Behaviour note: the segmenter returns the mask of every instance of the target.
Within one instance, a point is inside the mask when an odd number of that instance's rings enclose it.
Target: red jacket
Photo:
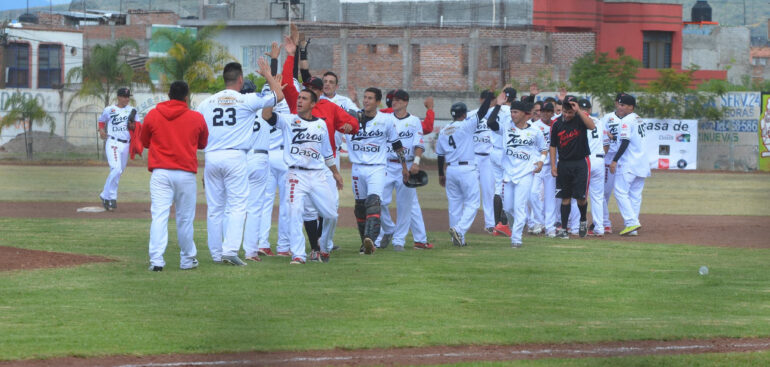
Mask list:
[[[148,170],[151,171],[156,168],[175,170],[181,170],[196,173],[198,167],[197,150],[206,148],[208,137],[208,130],[203,116],[199,113],[189,109],[184,101],[171,100],[160,103],[146,115],[141,131],[141,141],[144,147],[149,148],[148,159]]]
[[[352,116],[343,109],[332,102],[324,99],[317,102],[310,113],[314,116],[323,119],[326,123],[332,149],[336,157],[337,150],[333,132],[334,130],[344,133],[343,126],[349,123],[352,128],[347,134],[356,135],[360,126],[357,118]],[[293,82],[288,82],[282,90],[287,103],[292,114],[297,114],[297,100],[299,92],[295,88]],[[289,55],[286,59],[282,70],[283,80],[293,80],[294,56]]]
[[[433,131],[435,114],[432,109],[427,109],[425,119],[421,121],[422,125],[423,133],[425,135],[429,134]],[[387,113],[393,113],[393,107],[387,107],[389,108],[380,109],[380,112]]]

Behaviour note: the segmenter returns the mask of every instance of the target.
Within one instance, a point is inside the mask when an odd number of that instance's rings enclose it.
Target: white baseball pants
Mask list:
[[[154,169],[151,175],[150,184],[151,210],[152,220],[150,229],[149,252],[151,266],[165,266],[164,255],[168,242],[168,222],[171,205],[175,206],[177,233],[177,238],[180,248],[180,268],[184,269],[192,267],[197,252],[193,237],[194,233],[193,224],[195,215],[197,190],[196,177],[195,173],[179,170]]]
[[[522,244],[522,234],[524,226],[527,220],[527,206],[531,193],[531,188],[534,175],[526,175],[516,183],[509,181],[503,181],[503,208],[508,218],[509,224],[511,224],[511,243]]]
[[[269,167],[266,186],[262,201],[258,205],[261,211],[261,221],[258,238],[259,248],[270,248],[269,237],[270,230],[272,223],[272,214],[277,188],[279,192],[279,204],[285,202],[286,196],[285,183],[288,167],[283,159],[283,150],[275,150],[268,153]],[[288,212],[285,205],[279,205],[279,211],[277,225],[277,243],[276,250],[279,252],[290,252],[290,247],[288,221]]]
[[[494,218],[494,206],[495,184],[495,174],[491,160],[490,155],[483,155],[475,154],[479,174],[479,178],[481,201],[484,217],[484,228],[493,228],[496,224]]]
[[[551,173],[550,163],[549,165],[544,165],[542,170],[538,175],[542,181],[543,203],[543,218],[546,234],[555,234],[555,228],[554,224],[558,221],[558,207],[556,204],[555,190],[556,180]]]
[[[316,170],[290,169],[287,173],[284,189],[287,193],[286,201],[281,204],[287,206],[289,214],[289,230],[290,246],[293,258],[306,259],[306,253],[305,238],[303,232],[303,213],[308,204],[313,206],[323,219],[323,227],[319,245],[323,252],[331,252],[331,247],[338,217],[337,206],[333,193],[337,189],[323,183],[326,179],[326,169]]]
[[[615,183],[615,174],[610,172],[610,164],[614,158],[615,153],[605,154],[605,165],[604,163],[605,171],[604,192],[603,215],[603,223],[604,227],[611,227],[611,223],[609,215],[608,204],[612,195],[614,191]]]
[[[389,163],[387,166],[386,181],[381,200],[382,209],[381,212],[381,231],[375,243],[379,247],[382,238],[385,233],[393,234],[392,243],[395,246],[404,246],[406,237],[411,226],[411,229],[414,242],[427,243],[427,237],[421,210],[418,199],[416,188],[410,188],[405,186],[402,181],[401,168],[401,164]],[[396,194],[396,224],[393,223],[388,207],[392,200],[392,193],[395,188]],[[407,168],[411,168],[412,162],[407,162]]]
[[[129,155],[129,143],[123,143],[109,137],[105,142],[105,155],[110,168],[110,172],[106,180],[102,191],[100,195],[103,200],[117,200],[118,185],[122,174],[126,167]]]
[[[618,204],[619,210],[623,218],[625,227],[636,225],[640,225],[639,219],[639,215],[642,199],[642,193],[645,181],[645,177],[639,177],[629,172],[618,172],[615,176],[615,186],[614,191],[616,200]]]
[[[544,190],[543,179],[540,173],[537,173],[533,175],[527,208],[525,213],[527,226],[532,229],[536,226],[545,226],[544,203],[545,194]]]
[[[475,165],[449,165],[446,171],[446,190],[448,202],[449,222],[450,227],[454,227],[463,241],[465,235],[471,226],[474,220],[480,204],[480,197],[478,176],[479,174]]]
[[[353,164],[351,173],[352,179],[352,189],[356,200],[364,200],[370,195],[376,195],[381,198],[384,190],[386,174],[386,165],[371,165]]]
[[[246,208],[246,218],[243,239],[243,246],[246,257],[257,256],[259,247],[264,247],[259,241],[259,235],[263,221],[262,218],[262,208],[260,205],[264,200],[264,196],[269,168],[268,154],[264,153],[255,153],[252,151],[247,154],[247,162],[249,191]]]
[[[205,189],[207,204],[207,226],[209,250],[214,261],[221,261],[222,256],[236,256],[242,241],[246,211],[246,206],[249,190],[246,157],[246,153],[241,150],[220,150],[205,153],[205,160],[206,164],[204,169]]]
[[[504,171],[502,165],[502,149],[493,149],[490,155],[490,161],[492,165],[492,169],[494,178],[494,195],[502,195],[502,182]]]
[[[594,233],[598,235],[604,235],[604,207],[606,206],[604,202],[605,194],[604,184],[605,180],[604,173],[605,175],[604,159],[596,156],[591,156],[590,161],[590,169],[589,173],[590,177],[589,184],[589,194],[591,205],[591,214],[594,225]]]

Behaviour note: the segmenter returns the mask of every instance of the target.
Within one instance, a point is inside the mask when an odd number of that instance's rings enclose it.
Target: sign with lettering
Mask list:
[[[698,120],[672,120],[642,119],[642,125],[644,133],[644,142],[651,169],[684,170],[695,170],[697,166],[698,150]]]

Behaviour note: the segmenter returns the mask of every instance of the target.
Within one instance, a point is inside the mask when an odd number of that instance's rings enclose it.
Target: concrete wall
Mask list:
[[[750,30],[745,27],[727,27],[704,25],[686,25],[683,34],[682,68],[686,68],[692,64],[699,66],[702,70],[727,70],[727,80],[733,83],[741,83],[744,75],[751,75],[750,58]]]
[[[239,62],[243,65],[244,74],[256,73],[257,67],[255,56],[264,56],[264,53],[269,51],[272,41],[282,42],[283,26],[275,26],[231,26],[224,29],[215,37],[215,41],[226,47],[227,51]],[[247,54],[244,58],[244,49],[247,49]]]

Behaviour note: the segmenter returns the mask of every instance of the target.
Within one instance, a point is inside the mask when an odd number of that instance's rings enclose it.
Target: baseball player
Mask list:
[[[415,223],[415,212],[414,203],[418,203],[416,189],[405,186],[401,179],[401,172],[402,168],[399,155],[390,147],[388,147],[388,157],[387,170],[381,203],[381,233],[374,245],[378,248],[386,248],[392,240],[394,251],[404,251],[405,238],[411,226],[415,249],[432,249],[433,245],[428,242],[421,211],[418,205],[417,210],[419,222]],[[406,91],[400,89],[393,92],[391,103],[393,107],[393,114],[399,139],[403,147],[407,166],[411,175],[420,171],[420,161],[424,151],[423,132],[419,118],[408,113],[407,110],[409,95]],[[392,221],[388,207],[392,199],[392,193],[395,188],[396,194],[396,201],[397,219],[395,225]]]
[[[529,204],[530,211],[527,217],[528,222],[529,234],[536,235],[543,233],[551,233],[555,235],[555,231],[553,228],[553,211],[554,205],[553,194],[555,190],[554,185],[553,178],[550,174],[550,160],[546,159],[542,170],[534,175],[532,182],[532,189],[530,193]],[[549,111],[546,112],[542,102],[536,102],[533,107],[533,117],[530,121],[531,125],[541,131],[547,145],[550,145],[550,118],[553,112],[553,108],[552,104],[548,107]],[[544,170],[548,174],[542,174]],[[547,221],[551,221],[550,227]]]
[[[469,117],[467,113],[467,106],[461,102],[454,103],[451,107],[450,112],[453,118],[452,122],[440,130],[436,143],[436,152],[438,156],[438,172],[440,185],[446,188],[449,216],[449,232],[454,246],[466,246],[465,235],[475,218],[479,205],[479,174],[476,168],[473,139],[478,123],[486,114],[494,96],[487,96],[477,113]],[[443,174],[446,166],[446,176]]]
[[[117,92],[117,104],[106,107],[98,119],[98,127],[100,136],[105,142],[105,154],[110,168],[110,172],[106,180],[102,191],[99,196],[105,209],[111,212],[117,208],[117,193],[120,178],[127,165],[130,147],[131,133],[135,128],[138,121],[136,109],[129,105],[131,94],[129,88],[120,88]]]
[[[589,163],[588,158],[590,153],[587,138],[587,130],[593,130],[596,126],[591,118],[578,111],[579,107],[575,96],[567,95],[563,103],[563,114],[553,125],[551,129],[551,142],[550,149],[551,171],[556,180],[556,197],[561,198],[561,222],[564,228],[559,229],[558,237],[568,239],[569,235],[566,230],[571,208],[570,198],[576,199],[580,215],[579,236],[584,237],[587,233],[586,216],[587,206],[586,195],[588,184]],[[556,159],[558,149],[558,166]]]
[[[204,116],[209,130],[209,138],[205,153],[206,164],[204,169],[205,189],[208,207],[207,224],[209,250],[214,261],[241,266],[247,264],[237,257],[243,235],[247,199],[249,192],[247,161],[248,150],[253,150],[252,133],[263,128],[256,125],[256,113],[259,109],[272,106],[283,99],[280,84],[271,75],[269,65],[261,57],[258,62],[259,72],[266,80],[272,91],[269,95],[261,97],[254,93],[241,95],[240,91],[244,83],[242,68],[239,63],[230,63],[225,66],[223,73],[226,89],[207,98],[196,109]],[[227,228],[222,227],[226,217]]]
[[[359,118],[359,128],[356,135],[346,135],[349,143],[349,158],[352,163],[352,185],[355,201],[354,212],[362,242],[360,252],[371,255],[375,250],[374,240],[379,236],[380,229],[381,199],[385,183],[387,157],[386,144],[391,145],[393,150],[400,157],[402,181],[406,181],[408,177],[405,161],[403,147],[398,135],[393,115],[379,112],[378,108],[383,94],[378,88],[366,88],[363,100],[364,109]]]
[[[610,166],[610,172],[616,174],[614,191],[620,212],[624,220],[625,227],[619,235],[638,235],[637,231],[641,226],[639,219],[643,188],[645,179],[650,176],[650,169],[649,162],[644,149],[644,129],[640,117],[633,112],[635,108],[635,97],[623,93],[618,100],[618,110],[625,116],[620,120],[619,138],[621,142]]]
[[[601,121],[591,116],[591,111],[592,107],[590,101],[586,99],[580,99],[578,102],[581,112],[587,115],[593,120],[596,127],[587,132],[587,137],[590,151],[589,164],[589,194],[591,202],[591,213],[594,230],[589,232],[590,235],[601,237],[604,235],[603,219],[604,197],[604,156],[609,144],[609,140],[606,134],[604,134],[604,127]]]
[[[479,181],[481,200],[484,216],[484,227],[488,234],[495,234],[494,200],[495,190],[495,177],[490,156],[493,146],[500,145],[499,136],[491,131],[487,125],[488,120],[492,109],[497,101],[493,99],[490,105],[490,110],[478,121],[476,129],[473,136],[475,159],[479,174]],[[480,97],[481,104],[493,92],[486,90],[481,92]],[[516,89],[510,88],[505,93],[512,93],[512,99],[516,99]],[[470,115],[475,115],[478,110],[470,111]]]
[[[305,242],[302,233],[303,212],[308,201],[324,219],[320,253],[321,263],[330,261],[331,243],[330,238],[334,236],[338,215],[333,192],[342,188],[342,179],[334,163],[334,155],[326,123],[319,118],[312,115],[312,111],[319,98],[313,91],[306,89],[297,95],[296,108],[299,114],[274,114],[271,107],[263,108],[262,115],[269,125],[281,128],[284,138],[284,159],[289,168],[285,185],[289,198],[280,205],[286,205],[289,212],[289,225],[292,259],[290,264],[295,265],[305,264],[306,260]],[[328,169],[334,178],[336,188],[325,184]]]
[[[609,215],[608,204],[614,189],[615,174],[611,172],[609,168],[620,145],[620,139],[618,139],[619,127],[619,123],[622,117],[624,117],[623,112],[618,109],[618,101],[623,93],[619,93],[615,99],[615,111],[608,113],[601,119],[607,136],[609,140],[609,146],[604,158],[605,171],[603,217],[604,234],[612,233],[612,227]]]
[[[169,101],[159,103],[146,116],[140,139],[144,147],[149,148],[148,163],[148,170],[152,172],[150,182],[151,209],[152,219],[149,244],[150,271],[162,271],[165,264],[163,256],[168,243],[168,219],[171,206],[174,205],[176,212],[177,237],[180,248],[180,269],[195,269],[198,265],[196,245],[193,240],[193,223],[195,215],[197,191],[196,175],[198,166],[197,150],[206,148],[208,137],[208,129],[202,115],[188,108],[189,98],[189,87],[184,81],[175,81],[169,86]]]
[[[529,102],[511,101],[510,114],[498,120],[499,106],[494,109],[488,122],[489,128],[497,134],[502,135],[502,143],[505,149],[502,164],[504,169],[503,182],[503,207],[512,224],[511,248],[520,248],[522,244],[522,232],[527,219],[527,205],[530,197],[532,182],[535,175],[540,172],[547,157],[547,146],[542,131],[528,123],[531,113],[532,106]],[[503,104],[507,98],[505,93],[501,93],[498,97],[498,103]]]

